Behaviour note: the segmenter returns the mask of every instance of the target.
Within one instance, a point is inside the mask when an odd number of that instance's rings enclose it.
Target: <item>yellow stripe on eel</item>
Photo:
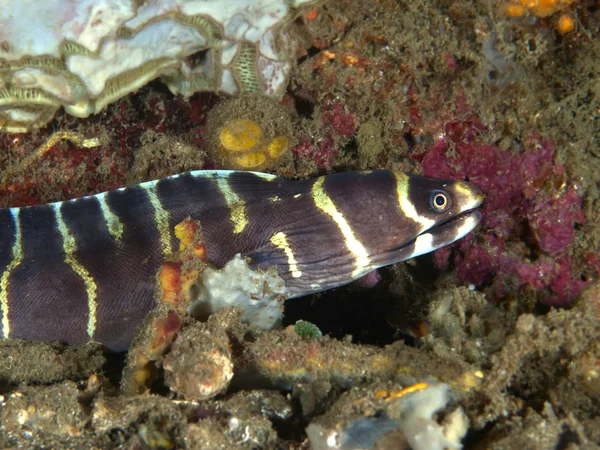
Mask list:
[[[84,283],[87,295],[88,307],[88,313],[87,334],[92,340],[96,328],[97,296],[97,286],[93,278],[82,264],[76,258],[75,253],[77,250],[77,245],[74,236],[69,230],[62,216],[60,204],[53,204],[58,228],[63,240],[63,249],[65,253],[65,261],[72,269],[76,273],[81,277]]]
[[[220,177],[216,178],[217,185],[225,200],[230,210],[230,219],[234,225],[234,235],[243,232],[248,223],[246,212],[246,204],[231,188],[226,178]]]
[[[161,246],[161,250],[164,257],[172,256],[173,250],[171,240],[171,234],[169,224],[169,213],[163,208],[162,204],[155,191],[156,182],[153,182],[146,186],[143,186],[154,209],[154,219],[159,235]]]
[[[324,177],[320,177],[313,185],[311,193],[317,207],[330,216],[336,224],[342,233],[344,237],[347,249],[353,254],[356,259],[356,267],[352,275],[354,278],[362,275],[370,270],[370,260],[367,251],[360,241],[356,237],[353,231],[343,215],[339,212],[331,199],[323,189]]]
[[[96,196],[100,205],[102,214],[109,232],[112,237],[118,242],[121,240],[123,233],[124,227],[117,215],[114,214],[108,205],[106,201],[106,193],[101,193]]]
[[[0,279],[0,304],[2,312],[2,322],[3,338],[9,338],[10,332],[9,310],[8,293],[9,287],[10,285],[9,278],[13,270],[20,265],[23,257],[22,248],[22,238],[20,224],[19,213],[19,209],[11,209],[10,211],[14,220],[15,230],[15,240],[12,247],[12,258],[2,275]]]
[[[435,224],[434,220],[426,218],[418,214],[414,205],[410,200],[409,191],[409,178],[406,174],[399,172],[394,172],[396,179],[398,203],[400,209],[404,215],[420,225],[421,226],[420,231],[422,231],[430,228]]]
[[[288,261],[288,265],[293,277],[296,278],[301,277],[302,273],[298,268],[297,262],[295,258],[294,254],[287,240],[287,236],[283,232],[279,232],[270,237],[270,242],[274,244],[277,247],[284,251],[286,255]]]

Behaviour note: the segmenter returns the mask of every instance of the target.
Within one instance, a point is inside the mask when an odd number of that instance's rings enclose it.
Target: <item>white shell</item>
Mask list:
[[[188,96],[199,90],[236,92],[257,91],[273,97],[280,97],[285,89],[292,55],[290,38],[284,32],[292,13],[291,9],[314,0],[148,0],[144,2],[133,0],[3,0],[0,14],[0,130],[23,131],[45,124],[62,105],[74,116],[86,117],[160,76],[173,93]]]

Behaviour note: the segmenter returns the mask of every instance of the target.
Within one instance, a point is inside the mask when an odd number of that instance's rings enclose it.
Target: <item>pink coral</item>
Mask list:
[[[574,231],[573,222],[583,223],[585,219],[584,213],[581,208],[581,200],[575,188],[571,187],[562,194],[555,198],[534,197],[525,212],[530,226],[534,233],[538,246],[547,253],[553,255],[559,254],[566,250],[574,238]]]
[[[344,106],[338,102],[329,110],[323,112],[321,120],[322,120],[323,125],[335,134],[347,137],[352,136],[356,130],[356,120],[354,114],[346,112]]]
[[[328,168],[332,166],[336,157],[340,154],[340,150],[349,139],[355,133],[357,126],[357,121],[354,114],[346,111],[346,107],[340,103],[325,102],[322,106],[323,110],[321,114],[321,122],[323,126],[323,138],[316,140],[311,137],[306,137],[301,139],[299,144],[293,149],[293,153],[296,158],[310,160],[314,162],[318,168]]]
[[[496,281],[499,294],[503,293],[503,281],[509,278],[519,285],[527,285],[544,292],[545,302],[555,305],[567,305],[582,290],[586,283],[573,274],[573,262],[568,252],[575,238],[575,224],[585,222],[579,194],[575,186],[567,186],[564,166],[554,162],[555,149],[552,143],[537,136],[531,137],[517,153],[477,143],[476,139],[485,128],[477,118],[463,120],[454,120],[445,124],[444,132],[424,154],[416,155],[414,159],[421,159],[424,175],[438,178],[467,179],[482,189],[487,196],[483,211],[483,218],[477,241],[472,234],[459,242],[452,257],[460,279],[479,286]],[[449,264],[450,250],[444,249],[434,255],[436,263],[443,268]],[[524,240],[533,248],[527,250]]]
[[[331,166],[335,158],[339,154],[339,150],[334,146],[333,141],[329,136],[323,140],[318,142],[314,142],[308,139],[303,140],[293,148],[292,152],[296,158],[307,159],[312,160],[318,168],[327,168]]]

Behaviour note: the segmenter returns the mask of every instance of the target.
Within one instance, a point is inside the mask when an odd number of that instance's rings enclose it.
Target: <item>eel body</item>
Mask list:
[[[460,181],[434,180],[386,170],[334,174],[304,181],[292,181],[267,174],[236,171],[195,171],[83,198],[37,206],[0,209],[0,332],[2,337],[35,340],[50,340],[78,344],[92,340],[100,342],[113,349],[125,349],[132,339],[133,331],[155,304],[156,271],[178,245],[173,229],[182,220],[190,218],[200,223],[204,237],[208,263],[220,268],[240,253],[253,269],[275,267],[292,298],[346,284],[374,269],[432,251],[463,237],[477,225],[481,215],[475,210],[483,200],[481,192],[471,184]]]

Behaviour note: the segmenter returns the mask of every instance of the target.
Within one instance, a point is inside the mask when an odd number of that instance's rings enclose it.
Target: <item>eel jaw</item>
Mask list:
[[[413,248],[410,258],[422,255],[436,250],[452,243],[462,238],[475,229],[481,219],[481,213],[477,210],[473,210],[461,214],[418,235],[414,240],[406,245]]]
[[[460,214],[436,226],[424,231],[415,238],[383,254],[381,254],[379,258],[375,258],[374,267],[375,268],[402,261],[431,252],[452,243],[468,234],[477,226],[481,219],[481,213],[477,210],[471,210]]]

